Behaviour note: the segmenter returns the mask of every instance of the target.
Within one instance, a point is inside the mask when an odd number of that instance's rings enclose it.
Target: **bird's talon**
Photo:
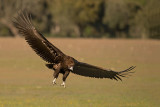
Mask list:
[[[64,81],[60,86],[64,86],[62,87],[66,88]]]
[[[52,82],[53,85],[57,85],[57,83],[56,82]]]
[[[54,80],[52,82],[53,85],[57,84],[56,83],[56,78],[54,78]]]

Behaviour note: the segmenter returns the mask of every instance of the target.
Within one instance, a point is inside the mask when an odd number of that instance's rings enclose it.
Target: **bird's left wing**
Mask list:
[[[38,32],[31,22],[31,17],[29,17],[28,13],[25,11],[23,11],[19,13],[17,19],[16,17],[14,21],[13,21],[15,26],[19,31],[25,38],[28,43],[31,47],[36,53],[38,55],[44,60],[47,62],[52,63],[58,63],[58,61],[60,61],[64,55],[60,50],[53,45],[39,32]]]
[[[99,78],[107,78],[117,80],[122,80],[121,77],[125,77],[126,76],[130,73],[131,73],[133,72],[128,72],[135,68],[135,66],[131,66],[131,67],[125,70],[118,72],[112,70],[106,69],[105,69],[91,65],[89,65],[89,64],[76,61],[75,60],[75,64],[73,68],[73,71],[70,72],[72,72],[79,75],[88,77]]]

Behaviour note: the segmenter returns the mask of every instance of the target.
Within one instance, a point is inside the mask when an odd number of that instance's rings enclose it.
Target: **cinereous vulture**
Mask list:
[[[72,57],[65,54],[51,43],[34,27],[31,21],[31,15],[27,14],[29,13],[25,11],[21,11],[18,15],[14,20],[13,22],[15,26],[18,30],[25,38],[25,39],[30,46],[36,53],[38,55],[49,64],[46,64],[46,66],[50,69],[54,70],[54,74],[53,75],[54,79],[53,80],[53,84],[56,84],[56,80],[58,77],[59,73],[62,73],[63,75],[63,79],[62,77],[63,83],[60,85],[65,87],[65,83],[66,79],[70,72],[83,76],[97,78],[107,78],[115,80],[121,80],[121,77],[124,77],[131,73],[130,71],[136,67],[134,66],[132,66],[125,70],[118,72],[113,70],[100,68],[86,63],[80,62],[75,59]]]

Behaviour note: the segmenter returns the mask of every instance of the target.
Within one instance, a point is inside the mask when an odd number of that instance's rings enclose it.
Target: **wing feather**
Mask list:
[[[73,71],[70,72],[72,72],[79,75],[88,77],[99,78],[107,78],[117,80],[122,80],[121,77],[125,77],[130,73],[134,73],[132,72],[128,72],[134,69],[135,67],[136,66],[131,66],[131,67],[125,70],[118,72],[108,69],[105,69],[91,65],[84,63],[76,61],[74,66]]]
[[[62,59],[65,54],[63,53],[57,48],[46,39],[41,33],[37,31],[31,22],[31,18],[26,11],[22,11],[21,13],[18,13],[18,17],[16,18],[15,19],[13,22],[15,26],[19,31],[25,38],[25,39],[33,50],[35,51],[37,55],[38,55],[44,60],[47,62],[52,63],[58,63]]]

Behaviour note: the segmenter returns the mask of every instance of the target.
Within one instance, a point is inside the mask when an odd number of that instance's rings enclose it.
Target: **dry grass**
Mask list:
[[[53,71],[49,70],[44,66],[45,62],[40,59],[31,49],[28,45],[23,38],[0,38],[0,107],[16,107],[27,106],[54,107],[71,107],[69,106],[78,107],[84,106],[97,107],[104,107],[108,106],[115,107],[119,106],[123,107],[126,106],[147,107],[160,106],[159,98],[160,100],[160,77],[159,79],[160,71],[160,42],[156,40],[125,40],[119,39],[115,40],[109,39],[53,39],[49,38],[50,41],[68,55],[72,56],[78,60],[86,62],[103,67],[110,68],[116,70],[122,70],[132,65],[137,65],[136,72],[131,77],[123,79],[123,82],[117,82],[112,80],[106,79],[94,79],[78,76],[71,73],[67,79],[67,88],[65,89],[59,86],[52,86],[51,82],[53,78],[52,77]],[[59,85],[62,81],[60,75],[58,82]]]

